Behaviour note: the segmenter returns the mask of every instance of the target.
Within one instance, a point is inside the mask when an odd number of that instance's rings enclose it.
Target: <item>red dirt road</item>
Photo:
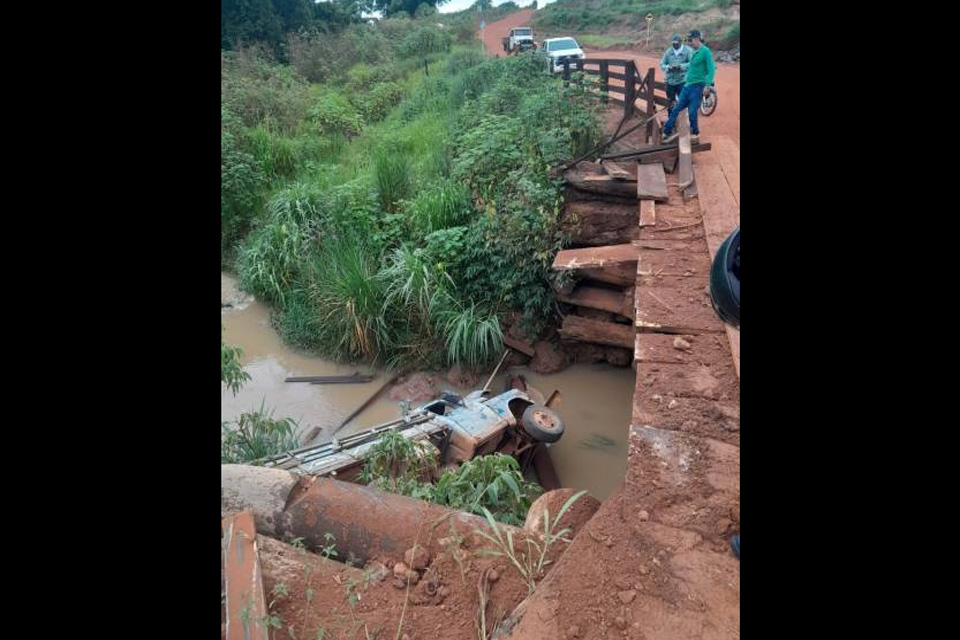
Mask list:
[[[482,40],[486,51],[489,55],[500,55],[504,54],[502,46],[502,39],[508,36],[510,29],[514,27],[529,26],[528,22],[535,12],[531,9],[524,9],[511,14],[505,18],[498,21],[487,24],[483,34]]]

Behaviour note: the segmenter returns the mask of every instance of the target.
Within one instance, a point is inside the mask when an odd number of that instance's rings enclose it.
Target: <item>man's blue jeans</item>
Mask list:
[[[678,101],[671,111],[663,130],[664,134],[670,134],[673,132],[677,118],[683,109],[689,108],[689,117],[691,133],[695,135],[699,135],[698,119],[698,110],[702,101],[705,85],[701,83],[700,84],[686,85],[681,92]]]

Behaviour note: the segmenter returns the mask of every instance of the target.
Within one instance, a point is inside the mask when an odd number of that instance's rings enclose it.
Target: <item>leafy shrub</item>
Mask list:
[[[357,135],[362,131],[363,121],[360,115],[348,99],[339,92],[330,90],[325,92],[319,97],[310,111],[310,115],[315,126],[325,134],[337,134],[348,137]]]
[[[250,375],[244,371],[240,362],[240,356],[243,354],[241,349],[226,344],[223,339],[223,335],[221,335],[221,382],[227,385],[227,387],[235,395],[246,381],[250,380]]]
[[[262,405],[259,411],[244,413],[233,423],[222,423],[221,442],[221,463],[249,463],[267,457],[290,451],[299,445],[295,433],[297,426],[296,422],[290,418],[274,419],[271,412],[267,413]]]
[[[388,82],[374,85],[365,93],[354,93],[351,100],[365,121],[369,123],[381,121],[402,99],[405,91],[398,83]]]
[[[456,471],[447,470],[432,488],[429,499],[438,504],[480,515],[486,507],[498,521],[522,527],[533,499],[542,492],[542,488],[525,480],[519,470],[519,464],[515,458],[497,453],[472,459],[466,462]]]
[[[236,245],[249,229],[253,219],[261,208],[263,198],[262,191],[265,185],[266,179],[259,164],[253,156],[245,151],[242,146],[242,135],[239,122],[230,112],[222,107],[221,112],[221,262],[227,261],[231,255]]]
[[[253,127],[269,118],[281,132],[294,132],[306,116],[310,103],[310,87],[294,69],[287,66],[275,64],[267,53],[257,47],[234,52],[221,52],[221,104],[237,115],[246,126]]]
[[[428,54],[445,52],[449,50],[452,44],[452,38],[450,34],[440,28],[430,25],[425,25],[408,34],[403,40],[399,52],[402,57],[423,56]]]

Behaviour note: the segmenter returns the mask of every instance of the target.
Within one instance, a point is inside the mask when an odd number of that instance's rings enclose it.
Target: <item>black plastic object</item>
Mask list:
[[[738,560],[740,559],[740,534],[735,534],[731,539],[731,545],[732,549]]]
[[[740,328],[740,228],[738,227],[723,243],[717,253],[711,266],[710,281],[710,288],[711,300],[715,311],[723,321],[735,327]]]
[[[527,407],[522,416],[521,421],[524,431],[535,441],[547,443],[555,442],[560,439],[565,429],[565,424],[558,414],[545,406],[535,404]]]

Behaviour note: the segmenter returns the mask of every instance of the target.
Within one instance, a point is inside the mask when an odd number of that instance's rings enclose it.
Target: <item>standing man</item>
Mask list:
[[[665,52],[660,61],[660,67],[664,74],[667,87],[667,96],[671,109],[684,86],[689,63],[693,53],[692,49],[682,44],[682,37],[678,34],[674,34],[671,38],[671,46]]]
[[[715,77],[715,65],[712,52],[702,41],[702,36],[700,30],[692,30],[688,35],[688,39],[694,52],[689,63],[686,76],[685,84],[676,105],[671,109],[669,117],[663,129],[663,143],[668,143],[677,138],[678,134],[674,129],[677,117],[683,109],[688,109],[691,132],[691,142],[696,145],[699,141],[698,112],[703,96],[709,93],[709,85],[713,84]]]

